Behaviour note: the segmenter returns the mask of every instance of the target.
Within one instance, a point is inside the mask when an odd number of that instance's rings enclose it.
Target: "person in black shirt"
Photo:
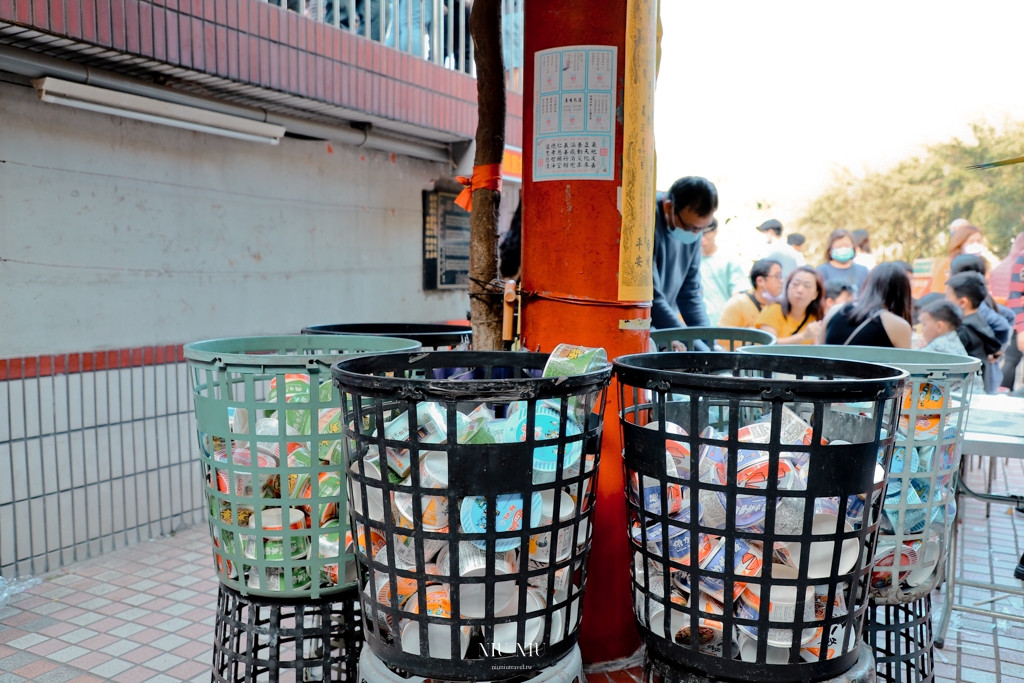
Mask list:
[[[910,281],[904,269],[896,263],[888,262],[874,267],[864,285],[863,291],[854,302],[846,305],[830,318],[825,328],[823,343],[838,345],[857,345],[909,349],[911,344],[912,295]]]

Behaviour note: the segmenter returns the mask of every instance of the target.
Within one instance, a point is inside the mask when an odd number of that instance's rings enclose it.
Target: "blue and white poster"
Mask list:
[[[533,181],[577,179],[598,180],[614,180],[614,120],[616,108],[616,80],[617,46],[571,46],[535,52],[535,99]]]

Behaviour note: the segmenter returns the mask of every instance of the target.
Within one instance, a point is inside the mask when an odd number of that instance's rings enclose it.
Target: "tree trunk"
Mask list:
[[[474,165],[501,164],[504,148],[506,97],[502,47],[501,0],[475,0],[470,17],[470,30],[473,41],[478,83],[478,121]],[[478,350],[498,350],[502,349],[501,328],[503,310],[501,290],[490,285],[497,277],[497,231],[501,192],[489,189],[476,189],[472,201],[469,274],[470,306],[473,334],[473,349]]]

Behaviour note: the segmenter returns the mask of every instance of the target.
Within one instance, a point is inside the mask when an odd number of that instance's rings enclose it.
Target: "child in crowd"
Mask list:
[[[995,354],[1000,354],[1002,346],[992,329],[978,310],[988,293],[984,276],[975,272],[962,272],[950,277],[946,283],[946,299],[958,305],[964,313],[962,324],[958,330],[958,335],[969,355],[982,361],[985,387],[989,388],[995,375]]]
[[[957,333],[962,323],[963,317],[959,308],[950,301],[943,299],[933,302],[922,309],[919,314],[922,336],[926,344],[922,350],[964,356],[969,356]]]
[[[833,310],[837,310],[854,299],[853,291],[850,285],[844,281],[834,280],[825,281],[825,320],[828,320]]]

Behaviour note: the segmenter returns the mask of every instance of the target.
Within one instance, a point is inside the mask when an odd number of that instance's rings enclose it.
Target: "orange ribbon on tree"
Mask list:
[[[472,209],[472,192],[478,189],[488,189],[501,192],[501,163],[474,166],[471,179],[461,175],[456,178],[466,188],[455,198],[455,203],[470,213]]]

